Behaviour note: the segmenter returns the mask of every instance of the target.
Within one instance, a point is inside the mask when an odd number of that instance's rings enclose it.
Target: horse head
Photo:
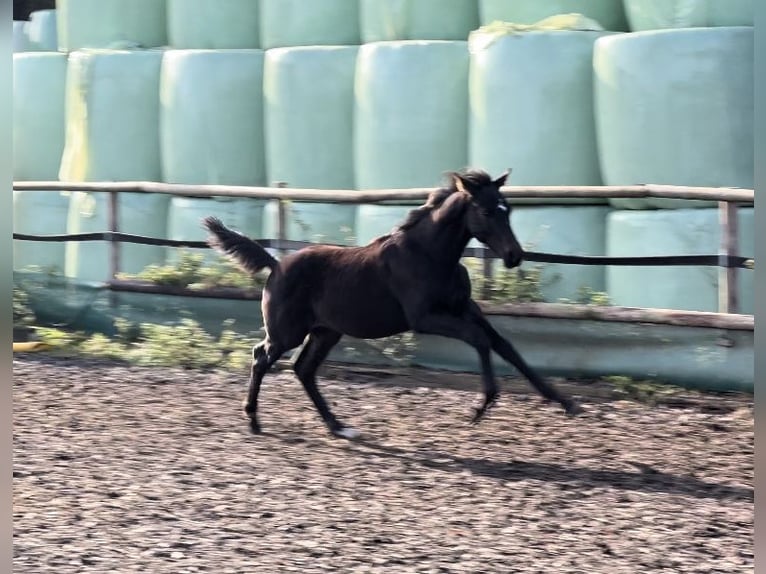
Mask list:
[[[461,173],[455,172],[451,174],[455,188],[460,192],[467,194],[470,198],[465,216],[466,225],[470,235],[486,245],[501,258],[506,267],[512,268],[521,264],[524,252],[510,225],[511,208],[500,192],[500,188],[504,185],[510,173],[509,169],[494,180],[486,172],[479,170],[471,170]]]

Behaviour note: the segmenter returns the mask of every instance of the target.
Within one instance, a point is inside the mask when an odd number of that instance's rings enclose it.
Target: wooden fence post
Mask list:
[[[109,232],[114,233],[119,232],[119,225],[118,218],[119,214],[118,197],[119,193],[115,191],[110,191],[108,195],[109,199],[108,204],[109,209],[108,220]],[[116,241],[112,238],[109,243],[110,257],[110,265],[109,270],[111,279],[115,279],[120,270],[120,243]]]
[[[720,201],[719,206],[719,217],[721,228],[721,243],[720,254],[722,261],[738,254],[738,219],[737,207],[734,203]],[[719,267],[718,297],[718,312],[723,313],[739,313],[738,288],[738,270],[734,267]]]
[[[278,209],[277,232],[277,238],[282,245],[287,238],[286,207],[286,200],[279,198],[277,201]],[[280,181],[275,183],[275,187],[282,189],[287,188],[287,182]],[[283,256],[288,251],[281,246],[277,251],[280,256]]]
[[[109,230],[112,234],[119,232],[119,192],[111,190],[108,194],[108,222]],[[115,281],[120,271],[121,263],[121,243],[117,241],[112,237],[109,242],[109,269],[110,281]],[[117,300],[118,294],[110,290],[108,298],[110,306],[114,308],[118,304]]]

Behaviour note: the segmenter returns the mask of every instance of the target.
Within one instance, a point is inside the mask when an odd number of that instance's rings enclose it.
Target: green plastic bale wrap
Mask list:
[[[290,201],[286,203],[285,218],[285,238],[290,240],[347,245],[355,245],[356,209],[356,205]],[[271,201],[265,206],[263,223],[264,229],[264,237],[270,239],[277,239],[278,211],[277,201]]]
[[[65,92],[67,68],[67,55],[58,53],[21,53],[13,55],[13,180],[27,180],[48,181],[58,179],[65,139]]]
[[[57,13],[55,9],[34,11],[30,15],[30,19],[25,28],[28,45],[30,50],[37,51],[41,51],[54,52],[58,50],[57,27]]]
[[[616,31],[628,31],[628,26],[622,0],[479,0],[480,22],[484,25],[497,21],[509,22],[519,24],[532,24],[551,16],[574,13],[581,14],[598,22],[605,30]]]
[[[293,0],[260,0],[260,30],[261,46],[265,49],[280,47],[322,45],[356,45],[360,44],[359,25],[359,11],[358,0]]]
[[[166,0],[57,0],[56,4],[58,12],[57,22],[59,51],[69,52],[85,48],[109,48],[129,46],[148,48],[166,45]]]
[[[199,241],[205,241],[208,234],[202,226],[202,221],[205,217],[212,216],[218,217],[228,227],[241,232],[254,239],[263,238],[263,213],[266,202],[262,200],[256,200],[245,198],[199,198],[173,197],[170,201],[168,220],[168,238],[174,240]],[[189,252],[204,254],[207,261],[215,261],[220,259],[219,255],[208,249],[188,249]],[[178,248],[167,248],[167,261],[176,261],[180,254]]]
[[[469,57],[466,41],[402,41],[366,44],[359,49],[355,85],[355,168],[357,187],[362,189],[433,187],[446,171],[463,168],[468,162],[468,69]]]
[[[161,80],[161,136],[163,181],[174,183],[240,185],[266,185],[263,125],[263,50],[171,50],[166,52],[163,62]]]
[[[66,234],[70,194],[41,190],[13,190],[13,232],[38,235]],[[65,242],[37,242],[13,240],[13,270],[23,270],[33,266],[48,270],[53,270],[63,273],[65,262]]]
[[[471,56],[470,79],[470,140],[469,163],[483,168],[494,174],[509,168],[513,169],[510,182],[514,185],[601,185],[594,120],[593,97],[592,55],[594,42],[605,34],[595,22],[579,17],[556,17],[527,28],[496,23],[473,32],[469,41]]]
[[[595,44],[594,57],[596,120],[600,162],[604,182],[608,185],[628,185],[650,183],[713,187],[726,186],[753,189],[753,154],[753,28],[731,27],[640,32],[601,38]],[[648,200],[612,200],[613,205],[625,208],[660,207],[702,207],[710,204],[681,200],[652,199]]]
[[[389,234],[394,228],[403,223],[410,211],[418,206],[374,205],[359,205],[357,210],[356,229],[356,243],[361,246],[367,244],[374,239],[382,235]]]
[[[754,26],[754,0],[624,0],[625,9],[631,30],[636,31],[676,28],[735,26]]]
[[[162,52],[158,50],[84,50],[70,54],[67,76],[66,115],[66,141],[59,174],[62,181],[160,181],[159,110],[159,81]]]
[[[606,253],[606,219],[610,208],[606,206],[545,206],[541,207],[515,207],[511,216],[512,228],[518,240],[526,250],[567,255],[602,256]],[[561,298],[577,302],[586,291],[605,292],[605,269],[600,266],[587,266],[528,262],[523,264],[522,269],[542,267],[540,287],[541,293],[546,302],[558,302]]]
[[[720,251],[721,242],[718,210],[714,208],[640,211],[614,211],[607,218],[607,256],[656,256],[714,254]],[[617,305],[715,312],[718,308],[718,293],[719,269],[715,267],[682,267],[678,266],[644,267],[610,266],[607,270],[607,291],[613,304]],[[750,257],[754,256],[754,209],[740,207],[738,232],[739,254]],[[752,314],[754,309],[753,270],[738,270],[740,312]]]
[[[168,42],[170,47],[184,49],[252,49],[260,47],[259,30],[259,11],[258,0],[167,0]]]
[[[399,40],[466,40],[470,31],[478,27],[478,5],[476,0],[360,0],[360,31],[362,43]]]
[[[354,189],[353,149],[354,74],[358,48],[354,46],[316,46],[311,47],[278,48],[266,51],[263,83],[267,170],[270,182],[281,181],[293,188]]]
[[[29,51],[30,47],[28,43],[27,30],[27,21],[13,21],[12,30],[12,49],[13,53],[21,53]]]
[[[170,196],[162,194],[120,193],[118,202],[118,227],[121,232],[159,238],[166,238]],[[105,241],[90,241],[86,242],[68,242],[66,246],[65,276],[79,280],[100,282],[108,280],[110,266],[109,243]],[[67,227],[68,234],[108,231],[109,225],[108,193],[72,192]],[[153,264],[162,265],[165,261],[165,247],[156,246],[120,243],[120,267],[119,271],[134,274]]]

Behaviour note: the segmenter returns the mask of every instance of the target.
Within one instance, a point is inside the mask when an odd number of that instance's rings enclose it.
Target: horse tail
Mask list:
[[[208,240],[208,244],[214,249],[231,257],[244,270],[254,274],[265,268],[274,269],[279,265],[278,261],[259,244],[245,235],[227,228],[218,218],[210,216],[203,219],[203,226],[213,235]]]

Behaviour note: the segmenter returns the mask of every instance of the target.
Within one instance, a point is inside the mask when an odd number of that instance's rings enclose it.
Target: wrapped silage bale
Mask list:
[[[66,119],[66,142],[60,170],[60,179],[66,181],[160,181],[159,110],[159,82],[162,54],[161,50],[82,50],[70,54],[67,76]]]
[[[65,92],[67,68],[67,54],[30,52],[14,54],[13,59],[13,174],[14,180],[50,181],[58,179],[65,139]]]
[[[279,47],[321,45],[356,45],[360,44],[359,27],[359,13],[358,0],[270,0],[260,0],[260,31],[261,47],[267,49]]]
[[[276,48],[266,51],[263,82],[267,156],[267,171],[270,182],[281,181],[293,188],[354,189],[353,149],[354,75],[358,46],[314,46],[309,47]]]
[[[13,190],[13,233],[36,235],[66,234],[69,203],[69,194],[51,191],[37,190]],[[41,271],[56,271],[63,274],[65,262],[65,242],[34,242],[13,240],[13,270],[18,271],[30,270],[35,266]]]
[[[266,185],[263,126],[263,50],[243,50],[168,50],[163,58],[161,81],[161,125],[162,169],[164,181],[172,183],[246,185]]]
[[[356,216],[357,206],[348,204],[336,204],[294,201],[290,201],[285,204],[285,238],[289,240],[346,245],[355,245],[355,238]],[[264,210],[263,226],[265,238],[272,239],[278,238],[277,230],[278,220],[278,205],[276,201],[271,201],[266,206]]]
[[[601,256],[606,253],[606,219],[610,208],[606,206],[550,206],[534,207],[520,206],[514,208],[511,217],[512,229],[525,250],[566,255]],[[538,266],[542,267],[540,287],[541,292],[546,302],[557,302],[561,299],[576,301],[588,290],[598,292],[605,292],[605,269],[600,266],[588,266],[527,262],[522,265],[522,269],[530,269]]]
[[[442,178],[444,172],[461,169],[468,162],[468,70],[469,56],[466,41],[413,41],[367,43],[359,49],[355,83],[355,165],[356,181],[358,189],[432,187]]]
[[[12,45],[13,53],[21,53],[29,50],[27,34],[27,21],[13,21],[12,34]]]
[[[359,205],[357,210],[356,227],[356,243],[361,246],[367,244],[374,239],[382,235],[389,234],[395,228],[404,222],[409,212],[416,208],[416,205],[407,206],[389,205],[380,205],[371,204],[367,205]]]
[[[159,238],[166,238],[170,196],[163,194],[120,193],[118,201],[118,227],[121,232]],[[90,283],[109,280],[110,257],[108,241],[90,241],[88,242],[67,242],[66,247],[65,276]],[[109,217],[108,193],[73,192],[71,196],[67,225],[67,234],[108,231]],[[122,243],[120,247],[120,271],[132,274],[138,273],[150,265],[162,265],[165,261],[165,247],[157,246]]]
[[[598,22],[607,31],[628,31],[628,25],[622,0],[479,0],[480,20],[482,25],[490,24],[494,21],[500,21],[518,24],[532,24],[550,16],[574,13],[581,14]]]
[[[631,31],[639,31],[674,28],[737,26],[754,26],[754,0],[624,0],[624,4]]]
[[[57,51],[58,47],[57,32],[57,13],[55,9],[34,11],[30,15],[30,19],[26,26],[26,33],[29,49],[33,51]]]
[[[469,162],[496,174],[512,167],[512,185],[601,185],[594,121],[592,59],[594,41],[606,34],[597,23],[579,15],[553,16],[534,25],[491,24],[472,33],[469,42],[471,57],[469,88],[470,92],[470,139]]]
[[[252,49],[260,47],[259,32],[259,9],[258,0],[167,0],[168,43],[172,48],[187,49]]]
[[[754,157],[753,152],[753,27],[724,27],[640,32],[601,38],[595,43],[594,56],[596,123],[602,176],[606,185],[628,185],[649,183],[694,186],[753,188]],[[653,199],[649,200],[613,200],[613,205],[629,208],[654,207],[695,207],[709,204],[682,200]]]
[[[266,201],[246,198],[233,198],[225,197],[203,198],[173,197],[170,201],[168,217],[168,238],[172,240],[205,241],[208,235],[202,225],[202,221],[205,217],[214,216],[222,220],[227,227],[234,229],[255,239],[263,238],[263,212]],[[187,249],[187,251],[204,255],[206,261],[210,262],[220,260],[220,255],[209,249]],[[167,248],[167,261],[176,261],[181,256],[178,248]]]
[[[607,222],[607,256],[664,256],[714,254],[720,252],[721,234],[718,209],[690,209],[630,211],[614,211],[609,214]],[[714,312],[718,310],[718,289],[719,271],[718,267],[686,266],[665,266],[649,267],[609,266],[607,270],[607,289],[611,302],[616,305]],[[739,255],[754,256],[754,210],[750,208],[739,208],[738,233]],[[752,314],[754,310],[753,272],[749,270],[738,270],[740,312]]]
[[[478,5],[476,0],[360,0],[360,31],[362,43],[395,40],[466,40],[470,31],[478,27]]]
[[[86,48],[110,48],[130,46],[148,48],[166,45],[166,0],[57,0],[57,10],[58,44],[61,51],[68,52]]]

